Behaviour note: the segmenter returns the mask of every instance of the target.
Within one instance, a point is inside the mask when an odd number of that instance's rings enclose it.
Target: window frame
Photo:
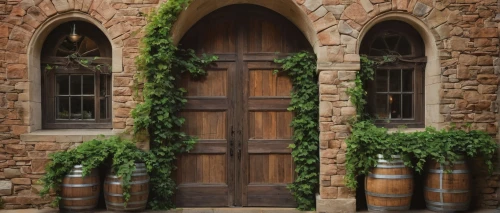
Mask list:
[[[108,69],[104,72],[89,69],[81,65],[73,66],[69,66],[59,65],[69,60],[66,57],[56,56],[58,48],[66,38],[68,32],[59,25],[48,37],[44,44],[40,66],[42,74],[41,84],[42,94],[42,129],[111,129],[113,116],[112,111],[112,71]],[[56,76],[60,75],[92,75],[94,78],[94,94],[88,97],[93,97],[94,101],[94,119],[73,119],[61,120],[57,119],[56,90]],[[105,35],[94,26],[85,22],[78,22],[77,25],[82,28],[81,32],[86,32],[83,36],[87,37],[93,41],[99,49],[100,53],[98,57],[91,56],[94,60],[88,65],[95,65],[99,64],[111,67],[111,46]],[[102,98],[106,100],[107,109],[106,107],[107,114],[106,118],[102,119],[100,113],[100,99]],[[107,89],[106,94],[102,97],[100,87],[103,75],[108,75],[106,85]],[[80,95],[72,95],[68,93],[68,98],[73,96],[80,97],[85,96],[82,90]],[[48,63],[53,67],[49,70],[45,69]],[[68,77],[68,84],[71,84]],[[62,25],[67,25],[70,23],[66,23]],[[82,101],[81,106],[84,106]]]
[[[383,56],[372,56],[368,55],[374,42],[385,33],[390,32],[395,32],[404,37],[409,41],[411,48],[411,54],[398,56],[396,63],[386,63],[378,67],[375,71],[374,76],[374,80],[365,81],[364,87],[367,92],[367,104],[365,108],[367,114],[374,118],[374,123],[378,126],[390,128],[398,127],[402,125],[411,128],[420,128],[425,126],[425,74],[425,70],[426,60],[423,41],[416,30],[408,24],[400,21],[387,21],[376,25],[369,31],[363,40],[361,45],[360,54],[366,54],[370,59],[381,60]],[[393,119],[389,118],[379,119],[375,118],[376,113],[377,95],[384,92],[377,92],[376,84],[377,74],[377,70],[403,70],[403,75],[405,69],[413,69],[413,84],[412,88],[413,94],[413,118],[409,118],[405,119],[401,118]],[[384,94],[404,94],[403,90],[400,92],[392,92],[388,89]],[[388,106],[387,113],[391,113]],[[390,85],[390,79],[386,84]],[[387,103],[389,107],[389,97]],[[403,112],[403,108],[401,108],[401,113]]]

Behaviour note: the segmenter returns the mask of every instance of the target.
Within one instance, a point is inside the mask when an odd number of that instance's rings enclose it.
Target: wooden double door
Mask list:
[[[285,75],[272,73],[280,67],[272,61],[284,54],[310,48],[300,31],[280,15],[258,6],[243,5],[226,7],[209,15],[196,24],[186,35],[181,42],[181,47],[194,49],[199,53],[206,53],[219,56],[219,60],[207,69],[208,76],[197,80],[185,75],[180,81],[181,86],[187,89],[188,102],[181,115],[187,119],[183,130],[190,135],[198,137],[198,142],[190,153],[178,157],[176,177],[178,186],[176,201],[178,207],[243,206],[259,206],[292,207],[296,205],[287,185],[293,182],[295,174],[289,144],[293,143],[292,138],[293,131],[290,125],[294,114],[286,110],[290,102],[290,94],[292,87],[290,79]]]

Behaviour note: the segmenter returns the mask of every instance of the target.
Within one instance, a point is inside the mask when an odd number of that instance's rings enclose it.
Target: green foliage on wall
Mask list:
[[[298,210],[313,210],[315,207],[315,195],[317,191],[319,182],[319,157],[318,159],[319,137],[318,121],[319,117],[319,90],[317,82],[316,68],[317,64],[315,55],[307,52],[300,52],[282,59],[276,59],[275,62],[282,65],[282,72],[286,73],[292,80],[293,90],[291,94],[291,104],[287,109],[295,114],[291,126],[294,131],[293,136],[294,144],[290,145],[295,166],[296,177],[294,182],[287,187],[292,191],[298,206]]]
[[[139,135],[149,135],[150,140],[151,152],[155,157],[151,173],[151,190],[149,202],[151,209],[166,209],[174,207],[173,196],[176,186],[171,174],[176,168],[174,164],[177,155],[189,151],[195,143],[195,138],[189,136],[179,130],[186,120],[178,115],[187,101],[184,97],[185,89],[177,86],[178,81],[182,73],[188,72],[195,77],[205,75],[204,67],[218,58],[205,55],[199,57],[191,50],[184,50],[178,49],[171,39],[171,29],[179,13],[189,4],[190,0],[169,0],[161,5],[154,13],[149,16],[149,22],[146,28],[146,34],[143,40],[143,46],[137,64],[140,71],[140,78],[144,85],[142,93],[144,101],[135,108],[132,113],[134,120],[134,134]]]
[[[354,190],[357,186],[356,176],[368,174],[369,170],[377,165],[378,154],[382,154],[385,159],[391,159],[391,155],[400,155],[406,166],[413,168],[418,172],[422,171],[425,162],[430,159],[434,160],[440,163],[452,163],[462,155],[470,157],[480,157],[484,160],[489,172],[493,172],[492,158],[498,146],[491,136],[482,131],[474,130],[469,130],[470,126],[467,126],[458,128],[454,126],[448,129],[438,130],[431,127],[426,128],[425,131],[410,133],[405,133],[398,131],[392,133],[388,133],[387,129],[378,127],[371,121],[364,108],[366,104],[366,93],[363,83],[369,80],[373,80],[374,71],[381,64],[394,62],[397,59],[389,56],[384,57],[382,61],[373,61],[365,56],[361,56],[361,69],[355,80],[355,87],[348,90],[352,102],[356,107],[358,116],[352,120],[351,125],[352,129],[352,133],[346,141],[347,146],[346,159],[346,186]]]
[[[92,169],[97,168],[109,161],[115,174],[122,178],[122,184],[124,191],[124,198],[126,202],[130,197],[129,188],[130,190],[130,182],[132,173],[135,169],[135,162],[145,162],[149,172],[151,169],[151,164],[154,160],[154,156],[149,153],[137,148],[133,142],[123,140],[119,137],[114,136],[109,138],[99,138],[88,141],[69,151],[57,152],[50,155],[50,162],[47,166],[45,175],[40,180],[44,187],[40,192],[40,196],[46,196],[52,189],[56,194],[56,198],[52,204],[57,207],[61,198],[61,186],[64,176],[70,172],[74,165],[82,165],[82,170],[83,176],[89,175]]]

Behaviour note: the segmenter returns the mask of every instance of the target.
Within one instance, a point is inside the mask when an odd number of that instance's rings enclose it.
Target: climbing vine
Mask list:
[[[292,80],[293,90],[291,94],[291,102],[288,110],[294,113],[294,117],[290,126],[294,129],[293,137],[294,143],[290,145],[295,166],[296,177],[294,182],[287,187],[292,191],[298,206],[298,210],[313,210],[315,207],[315,196],[319,182],[319,171],[318,167],[319,161],[318,155],[319,141],[319,131],[318,127],[319,111],[319,100],[316,70],[316,58],[314,54],[306,52],[300,52],[282,59],[276,59],[275,62],[282,65],[282,72],[286,73]],[[280,72],[276,69],[275,73]]]
[[[350,96],[351,101],[356,108],[357,116],[351,122],[352,133],[346,140],[347,147],[346,158],[346,174],[345,179],[347,187],[351,189],[356,189],[357,185],[357,176],[368,174],[371,168],[375,167],[379,159],[377,155],[381,154],[386,159],[390,159],[392,155],[400,155],[406,166],[413,168],[417,172],[422,172],[425,163],[429,158],[437,162],[450,164],[456,160],[462,155],[473,157],[481,156],[488,170],[492,172],[493,168],[492,159],[497,147],[496,142],[486,132],[475,130],[470,130],[470,124],[458,127],[453,125],[449,129],[437,130],[431,127],[427,127],[425,131],[410,133],[404,133],[400,131],[393,133],[388,133],[387,128],[377,127],[371,120],[372,118],[367,114],[364,108],[367,103],[366,98],[367,93],[363,85],[366,81],[373,80],[373,76],[377,66],[387,63],[391,63],[397,60],[397,56],[385,56],[379,61],[372,60],[365,56],[361,56],[361,68],[356,77],[355,82],[355,86],[347,91]]]
[[[174,164],[177,155],[189,151],[195,143],[195,138],[191,137],[179,130],[185,121],[183,117],[179,117],[179,113],[187,101],[184,97],[186,90],[177,86],[177,81],[183,73],[188,72],[194,77],[205,75],[204,67],[215,61],[218,57],[203,55],[199,57],[191,50],[182,50],[176,47],[171,38],[171,29],[179,13],[189,4],[190,0],[169,0],[161,5],[158,9],[149,16],[149,22],[147,26],[141,53],[137,60],[137,64],[140,71],[138,77],[142,85],[142,94],[144,101],[136,107],[132,113],[134,120],[134,134],[139,137],[148,135],[150,139],[151,153],[156,157],[152,167],[151,178],[151,192],[149,198],[149,204],[152,209],[165,209],[174,207],[172,195],[173,196],[176,186],[171,174],[176,168]]]

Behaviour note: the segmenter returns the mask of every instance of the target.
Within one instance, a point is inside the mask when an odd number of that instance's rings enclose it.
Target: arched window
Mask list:
[[[401,125],[405,125],[409,127],[424,127],[424,72],[426,59],[424,53],[424,43],[418,32],[408,24],[400,21],[387,21],[376,25],[370,30],[367,33],[361,44],[360,53],[366,55],[370,58],[376,60],[381,60],[385,56],[392,56],[396,61],[384,64],[378,67],[375,73],[373,81],[366,82],[367,100],[367,113],[373,117],[379,126],[394,127]]]
[[[111,46],[107,38],[97,27],[85,22],[69,22],[60,25],[50,33],[43,46],[41,59],[42,83],[43,128],[111,128]]]

